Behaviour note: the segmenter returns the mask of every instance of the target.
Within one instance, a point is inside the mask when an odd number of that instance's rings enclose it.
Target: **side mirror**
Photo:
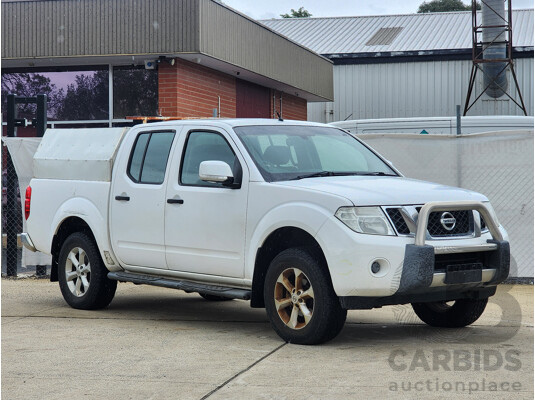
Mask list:
[[[200,163],[199,170],[199,176],[202,181],[210,182],[223,183],[233,183],[234,177],[231,168],[228,164],[222,161],[204,161]]]

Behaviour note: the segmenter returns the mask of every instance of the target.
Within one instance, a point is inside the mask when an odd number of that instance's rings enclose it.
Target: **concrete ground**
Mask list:
[[[197,295],[161,288],[120,284],[115,299],[107,309],[98,311],[82,311],[69,308],[63,301],[57,283],[34,279],[2,280],[1,293],[2,397],[6,399],[279,399],[355,399],[420,398],[533,399],[533,286],[502,286],[481,318],[469,328],[448,330],[431,328],[419,322],[409,306],[396,306],[368,311],[350,311],[344,330],[335,340],[320,346],[301,346],[283,343],[270,327],[263,310],[249,308],[248,302],[236,301],[216,303],[206,301]]]

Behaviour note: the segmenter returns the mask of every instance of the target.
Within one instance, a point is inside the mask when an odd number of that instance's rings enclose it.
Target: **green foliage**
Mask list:
[[[417,12],[420,13],[439,12],[458,11],[470,11],[472,8],[471,3],[467,5],[460,0],[432,0],[428,2],[424,1],[419,7]],[[481,9],[481,5],[478,1],[475,7],[479,10]]]
[[[313,15],[301,6],[298,10],[292,9],[291,10],[290,14],[286,13],[286,14],[279,15],[283,18],[303,18],[310,17]]]

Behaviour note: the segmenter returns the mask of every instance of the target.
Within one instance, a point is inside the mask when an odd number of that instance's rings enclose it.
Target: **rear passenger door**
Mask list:
[[[110,212],[110,234],[114,251],[122,264],[133,266],[167,269],[165,253],[164,230],[164,221],[167,167],[169,155],[177,133],[173,130],[145,130],[127,138],[124,144],[131,151],[122,151],[117,161],[117,169],[114,174],[112,189]]]

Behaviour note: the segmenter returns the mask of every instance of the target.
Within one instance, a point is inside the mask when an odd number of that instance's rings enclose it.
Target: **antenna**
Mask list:
[[[279,112],[276,112],[277,117],[278,115],[278,120],[282,122],[284,121]]]

